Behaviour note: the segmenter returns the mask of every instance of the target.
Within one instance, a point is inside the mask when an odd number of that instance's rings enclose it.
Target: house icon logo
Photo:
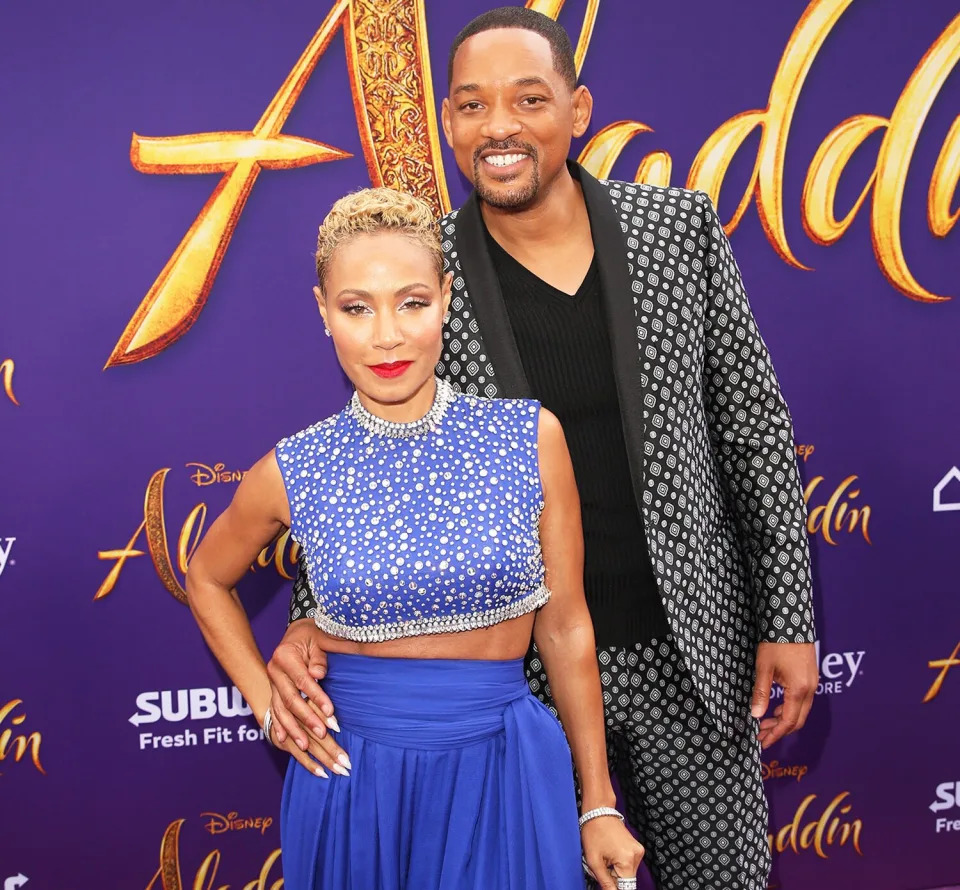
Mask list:
[[[933,512],[960,511],[960,468],[953,466],[935,486],[933,494]]]

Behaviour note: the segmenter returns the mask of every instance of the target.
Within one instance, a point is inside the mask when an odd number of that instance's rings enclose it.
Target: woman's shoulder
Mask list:
[[[513,417],[535,423],[541,408],[540,402],[534,399],[516,398],[488,397],[463,393],[457,393],[456,400],[464,413],[470,415],[479,420]]]
[[[287,450],[295,450],[330,438],[335,433],[343,412],[343,410],[314,423],[296,432],[281,439],[276,446],[278,451]]]

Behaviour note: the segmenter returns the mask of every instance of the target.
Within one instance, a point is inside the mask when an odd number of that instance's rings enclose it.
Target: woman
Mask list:
[[[234,587],[260,550],[287,526],[303,550],[318,603],[317,625],[327,634],[328,674],[322,685],[337,705],[337,738],[313,739],[305,752],[287,739],[280,745],[292,754],[283,792],[281,819],[285,883],[292,890],[319,888],[572,890],[583,887],[579,848],[605,888],[632,887],[642,852],[617,815],[606,762],[600,685],[592,629],[582,589],[582,538],[573,472],[559,423],[533,400],[488,400],[460,395],[434,376],[450,294],[451,276],[443,276],[439,232],[427,204],[390,189],[367,189],[337,201],[319,230],[316,296],[328,335],[356,392],[344,411],[282,441],[252,468],[197,550],[186,578],[190,606],[211,649],[261,720],[271,743],[270,682]],[[540,649],[569,744],[553,716],[529,692],[521,665],[532,636]],[[570,751],[579,774],[583,803],[579,837]]]

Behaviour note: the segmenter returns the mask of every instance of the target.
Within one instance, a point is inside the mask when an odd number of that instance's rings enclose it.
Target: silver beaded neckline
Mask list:
[[[435,397],[431,407],[424,416],[417,420],[408,422],[392,422],[373,414],[361,404],[358,394],[354,392],[348,406],[351,413],[361,427],[369,433],[390,438],[411,438],[424,435],[434,430],[444,416],[449,405],[455,399],[456,394],[451,385],[442,379],[437,378]]]

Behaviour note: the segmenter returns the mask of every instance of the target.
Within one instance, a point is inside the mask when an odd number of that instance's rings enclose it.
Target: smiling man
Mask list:
[[[563,422],[580,492],[585,546],[584,581],[599,648],[610,760],[625,794],[627,814],[647,849],[647,861],[659,888],[766,888],[770,862],[759,750],[804,724],[817,682],[804,504],[796,467],[791,419],[748,303],[738,269],[714,207],[704,193],[596,179],[568,158],[572,139],[586,133],[593,103],[587,87],[577,84],[571,41],[559,24],[531,10],[505,6],[474,19],[456,38],[450,53],[443,128],[459,167],[475,187],[465,206],[441,220],[446,268],[453,273],[453,296],[439,373],[461,389],[491,397],[536,397]],[[275,720],[305,745],[307,729],[317,722],[299,691],[330,715],[333,707],[314,681],[324,674],[324,658],[314,635],[315,600],[302,570],[295,585],[289,631],[270,662]],[[527,663],[530,685],[548,703],[551,696],[536,652]],[[785,688],[782,703],[764,720],[774,679]]]

